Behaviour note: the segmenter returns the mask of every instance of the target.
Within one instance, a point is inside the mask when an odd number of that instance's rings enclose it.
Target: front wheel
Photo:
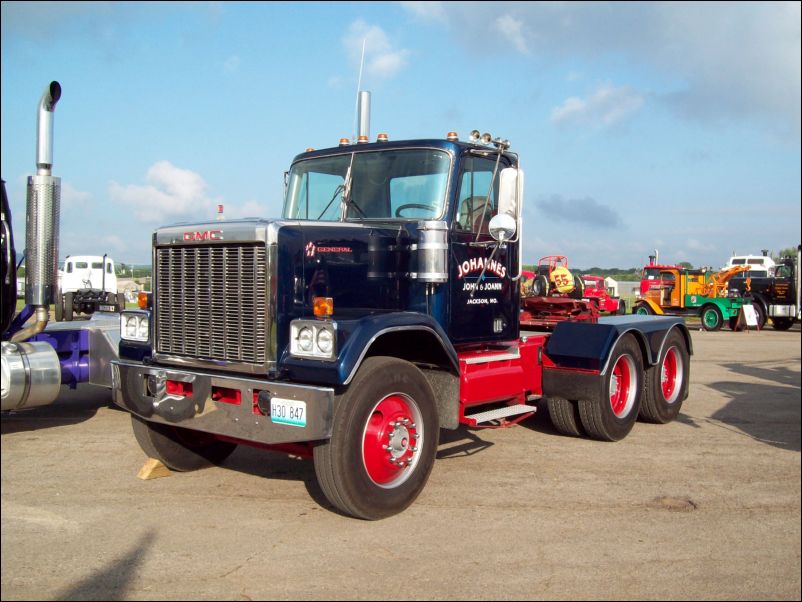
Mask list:
[[[757,329],[762,330],[765,326],[767,320],[766,313],[762,305],[758,301],[751,304],[755,313],[757,324]]]
[[[632,312],[637,315],[653,315],[654,313],[650,306],[644,303],[640,303],[635,306]]]
[[[721,328],[723,321],[722,313],[715,305],[708,305],[703,308],[701,316],[702,327],[707,331],[717,331]]]
[[[329,502],[344,513],[361,519],[376,520],[400,513],[415,500],[426,484],[434,462],[439,435],[439,422],[432,390],[424,375],[411,363],[391,357],[372,357],[365,360],[348,389],[336,399],[331,439],[314,448],[314,465],[319,484]]]
[[[74,316],[74,292],[66,292],[63,297],[63,316],[66,321],[72,321]]]
[[[643,362],[640,347],[632,335],[625,335],[618,341],[611,354],[607,369],[603,377],[601,394],[598,399],[578,401],[581,421],[588,435],[594,439],[606,441],[617,441],[623,439],[631,431],[639,412],[643,386]]]
[[[784,331],[790,329],[794,322],[794,318],[780,317],[771,317],[772,326],[775,330]]]
[[[640,416],[644,421],[660,424],[666,424],[676,418],[684,400],[687,396],[690,358],[685,340],[680,332],[673,330],[665,340],[658,363],[645,371],[644,380],[644,395],[640,411]]]
[[[179,427],[147,421],[132,413],[132,425],[135,437],[143,451],[150,457],[158,460],[172,470],[182,472],[195,470],[213,464],[218,464],[227,458],[238,446],[234,443],[221,441],[208,434]]]

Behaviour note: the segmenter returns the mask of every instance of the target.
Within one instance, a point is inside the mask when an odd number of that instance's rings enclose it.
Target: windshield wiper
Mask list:
[[[331,205],[334,201],[338,194],[342,193],[344,189],[344,185],[341,184],[336,187],[332,197],[324,209],[318,217],[317,220],[320,220],[327,211]]]

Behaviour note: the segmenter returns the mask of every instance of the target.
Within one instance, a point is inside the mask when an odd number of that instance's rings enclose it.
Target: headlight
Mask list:
[[[294,320],[291,324],[290,352],[293,356],[317,359],[331,360],[336,358],[336,322],[330,321],[308,320]]]
[[[317,346],[319,351],[327,355],[330,355],[333,348],[333,334],[331,330],[326,329],[322,329],[318,331],[317,340]]]
[[[300,350],[307,353],[312,352],[313,348],[313,340],[314,334],[311,327],[304,327],[299,330],[297,339]]]
[[[135,311],[131,312],[121,312],[120,327],[121,339],[140,342],[149,342],[149,322],[150,314],[146,311]]]

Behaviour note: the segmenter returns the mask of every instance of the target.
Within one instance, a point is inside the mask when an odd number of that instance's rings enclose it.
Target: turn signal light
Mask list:
[[[333,298],[327,297],[313,297],[313,312],[315,316],[320,318],[331,317],[333,314]]]
[[[140,309],[151,309],[151,304],[152,294],[144,291],[139,291],[137,298],[137,304]]]

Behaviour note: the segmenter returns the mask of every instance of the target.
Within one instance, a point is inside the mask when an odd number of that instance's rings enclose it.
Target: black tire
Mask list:
[[[623,439],[631,430],[639,413],[643,389],[643,361],[640,347],[632,335],[625,335],[619,339],[611,353],[607,369],[603,377],[601,390],[598,399],[590,400],[579,400],[578,404],[581,421],[588,435],[592,438],[604,441],[617,441]]]
[[[766,312],[762,305],[758,302],[753,302],[752,306],[755,312],[757,322],[757,326],[758,330],[762,330],[765,327],[767,319],[766,316]]]
[[[364,361],[348,389],[336,398],[331,439],[314,448],[314,465],[319,484],[329,502],[342,512],[355,517],[370,520],[381,519],[401,512],[415,500],[426,484],[434,462],[439,436],[439,421],[433,392],[424,375],[411,363],[391,357],[371,357]]]
[[[536,276],[533,282],[532,289],[533,296],[540,297],[544,297],[549,295],[550,289],[550,284],[548,278],[544,275],[540,275]]]
[[[573,275],[574,282],[575,288],[569,293],[569,297],[577,300],[581,300],[584,296],[585,289],[585,285],[583,279],[577,275]]]
[[[74,292],[68,292],[64,294],[64,319],[67,321],[72,321],[74,314]]]
[[[633,308],[633,314],[640,315],[652,315],[655,313],[652,309],[648,304],[644,303],[637,303]]]
[[[150,457],[160,461],[172,470],[182,472],[195,470],[214,464],[219,464],[229,456],[238,446],[234,443],[221,441],[208,434],[178,427],[147,421],[132,413],[132,428],[137,441],[144,452]]]
[[[714,305],[707,305],[702,308],[700,316],[703,329],[707,331],[719,331],[723,323],[723,317],[721,311]]]
[[[586,434],[581,422],[577,402],[558,397],[550,397],[546,399],[549,414],[552,422],[556,430],[563,435],[578,437],[584,436]]]
[[[122,312],[126,307],[126,299],[124,293],[117,293],[116,298],[116,303],[118,310],[118,312]]]
[[[779,317],[771,317],[772,327],[776,330],[781,331],[789,330],[794,323],[795,318]]]
[[[63,296],[59,291],[56,295],[54,305],[55,321],[59,322],[64,320],[64,301]]]
[[[626,302],[623,300],[619,300],[619,304],[618,308],[616,312],[617,315],[625,315],[626,313]]]
[[[644,375],[644,393],[640,410],[640,416],[643,421],[659,424],[665,424],[674,420],[677,416],[688,393],[690,366],[690,358],[686,342],[681,333],[676,330],[672,330],[664,341],[659,360],[657,364],[646,369]]]

